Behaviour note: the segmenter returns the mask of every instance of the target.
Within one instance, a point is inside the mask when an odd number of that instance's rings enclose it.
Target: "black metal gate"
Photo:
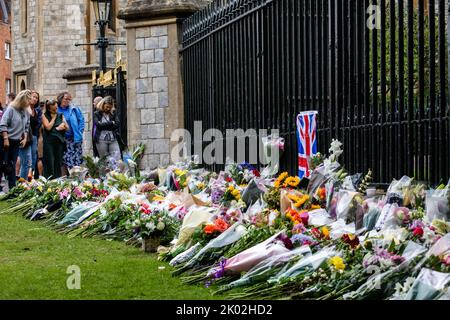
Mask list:
[[[103,85],[104,80],[100,78],[97,85],[93,86],[92,93],[92,97],[93,99],[98,96],[104,97],[108,96],[112,96],[116,103],[116,107],[120,123],[120,131],[119,131],[125,145],[128,145],[127,134],[127,99],[126,88],[127,90],[126,81],[126,72],[121,65],[115,69],[110,71],[113,76],[110,80]]]
[[[423,0],[216,0],[203,10],[196,13],[183,23],[183,53],[185,125],[192,134],[194,121],[202,121],[204,130],[211,128],[221,129],[278,128],[288,143],[281,165],[292,173],[297,171],[297,149],[295,131],[295,117],[301,110],[319,110],[318,136],[320,152],[326,153],[331,139],[335,137],[344,143],[343,165],[351,172],[364,172],[371,168],[377,182],[386,183],[405,174],[433,183],[448,179],[450,166],[449,108],[447,99],[448,83],[446,22],[448,6],[447,0]],[[212,169],[219,170],[222,166],[212,165]]]

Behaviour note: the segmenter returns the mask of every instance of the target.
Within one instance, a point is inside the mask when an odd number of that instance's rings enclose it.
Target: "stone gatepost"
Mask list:
[[[203,7],[210,1],[200,0],[129,0],[126,7],[119,12],[119,18],[125,20],[127,48],[127,88],[128,110],[128,142],[130,146],[142,142],[146,145],[145,155],[141,163],[142,169],[153,169],[159,166],[165,166],[170,163],[171,133],[175,130],[184,127],[183,104],[181,74],[181,62],[179,53],[181,34],[181,20]]]

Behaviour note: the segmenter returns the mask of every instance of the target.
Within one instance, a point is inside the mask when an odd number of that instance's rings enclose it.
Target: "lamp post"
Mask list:
[[[111,10],[112,0],[91,0],[93,5],[95,17],[95,24],[99,26],[100,36],[95,43],[76,43],[75,46],[96,45],[100,50],[100,70],[105,72],[107,68],[106,63],[106,52],[107,48],[111,45],[126,45],[125,43],[119,42],[110,42],[106,35],[106,29],[110,22],[110,14]]]

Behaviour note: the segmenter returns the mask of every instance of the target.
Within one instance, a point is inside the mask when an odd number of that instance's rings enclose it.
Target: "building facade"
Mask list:
[[[12,67],[12,90],[17,92],[24,89],[35,89],[41,94],[41,100],[49,98],[55,98],[59,92],[67,90],[73,94],[73,102],[81,107],[85,115],[86,122],[85,145],[86,150],[91,150],[91,131],[90,133],[92,115],[91,78],[92,70],[98,69],[99,51],[95,46],[75,46],[76,43],[87,43],[94,42],[98,36],[98,29],[95,25],[95,17],[92,2],[88,0],[14,0],[12,4],[12,49],[15,58]],[[123,24],[116,16],[120,7],[125,5],[126,0],[114,0],[110,28],[108,28],[106,36],[112,41],[120,42],[125,40],[126,34]],[[110,47],[107,54],[108,60],[108,66],[114,66],[117,47]],[[125,45],[122,49],[122,57],[126,57],[126,48]]]
[[[11,70],[12,64],[11,60],[12,58],[11,35],[11,0],[0,0],[0,103],[3,107],[6,102],[6,96],[12,89],[12,74]]]

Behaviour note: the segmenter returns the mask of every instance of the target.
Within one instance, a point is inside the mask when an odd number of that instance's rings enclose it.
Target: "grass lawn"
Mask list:
[[[178,277],[172,277],[170,273],[171,267],[166,263],[157,261],[155,255],[145,254],[137,248],[131,247],[119,242],[91,239],[74,238],[70,239],[47,228],[40,222],[33,222],[18,216],[1,214],[4,204],[0,203],[0,299],[184,299],[212,299],[210,291],[201,285],[197,286],[183,285]],[[79,266],[81,273],[81,290],[68,290],[66,283],[68,277],[67,268],[73,265]],[[161,265],[166,269],[160,270]]]

